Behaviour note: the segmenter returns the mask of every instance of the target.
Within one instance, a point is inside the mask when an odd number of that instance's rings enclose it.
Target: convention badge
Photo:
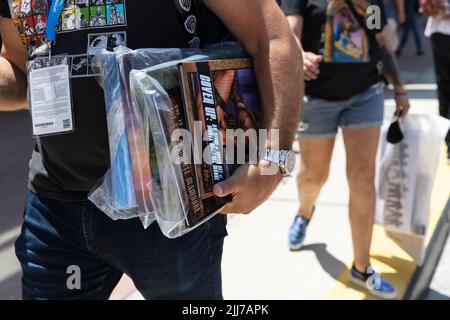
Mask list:
[[[68,57],[64,56],[49,57],[37,57],[33,60],[28,62],[27,66],[28,72],[29,94],[28,93],[33,129],[33,133],[34,137],[60,134],[74,132],[73,113]]]

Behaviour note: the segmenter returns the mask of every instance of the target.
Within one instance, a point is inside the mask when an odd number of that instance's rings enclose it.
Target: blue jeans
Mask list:
[[[410,31],[414,32],[413,33],[417,51],[421,51],[422,49],[421,37],[419,29],[418,18],[417,14],[415,10],[414,1],[412,0],[406,0],[405,4],[405,8],[406,22],[403,28],[403,32],[398,51],[399,50],[402,50],[405,46],[408,40]]]
[[[162,235],[156,223],[152,224],[148,229],[144,229],[139,219],[114,221],[109,218],[88,201],[75,202],[61,201],[44,198],[30,192],[27,198],[21,234],[15,243],[16,254],[21,264],[23,273],[22,282],[23,299],[107,299],[123,274],[129,275],[136,287],[146,299],[207,299],[218,300],[222,299],[221,271],[221,261],[224,237],[226,236],[226,216],[219,215],[181,238],[171,240]],[[78,266],[80,273],[80,288],[73,289],[74,278],[68,279],[75,274],[69,266]]]

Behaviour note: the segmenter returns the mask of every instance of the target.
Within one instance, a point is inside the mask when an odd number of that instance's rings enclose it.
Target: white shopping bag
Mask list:
[[[420,147],[420,132],[418,128],[413,128],[405,132],[403,141],[397,144],[392,144],[386,141],[386,136],[387,130],[383,130],[383,135],[382,156],[380,164],[378,184],[378,200],[382,224],[387,229],[407,233],[412,233],[413,229],[412,225],[413,217],[414,197],[416,189],[416,181],[418,169],[418,159]]]
[[[400,123],[404,138],[400,143],[393,145],[386,141],[389,124],[383,126],[381,136],[382,140],[381,155],[377,172],[377,206],[376,221],[388,231],[388,235],[393,238],[419,262],[422,258],[424,238],[427,232],[430,208],[431,194],[441,150],[444,145],[443,141],[450,127],[450,121],[436,115],[409,115]],[[418,249],[417,244],[421,244],[422,248]],[[417,243],[412,245],[412,239]]]

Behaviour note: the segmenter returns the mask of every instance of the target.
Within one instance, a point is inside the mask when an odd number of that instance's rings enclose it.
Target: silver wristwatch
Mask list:
[[[296,162],[296,156],[294,152],[290,150],[281,150],[265,149],[261,154],[261,159],[269,161],[274,163],[278,165],[281,171],[284,176],[291,176],[295,168]]]

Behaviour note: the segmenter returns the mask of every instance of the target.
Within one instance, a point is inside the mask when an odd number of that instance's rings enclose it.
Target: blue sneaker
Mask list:
[[[310,221],[305,218],[297,215],[294,220],[289,230],[289,247],[291,251],[296,251],[300,250],[303,245],[304,240],[305,238],[307,226],[308,226],[309,222]]]
[[[369,266],[365,272],[360,272],[353,266],[351,270],[349,280],[354,284],[365,289],[369,293],[374,296],[381,299],[388,299],[392,300],[397,298],[397,290],[378,273],[377,273]]]

